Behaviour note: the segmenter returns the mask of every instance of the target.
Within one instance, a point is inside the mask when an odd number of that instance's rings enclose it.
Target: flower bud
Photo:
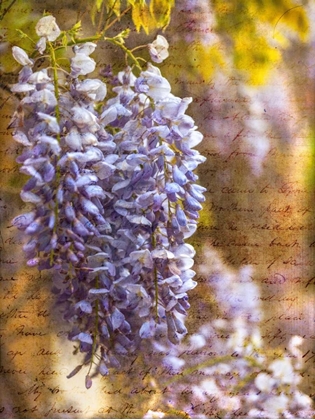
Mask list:
[[[167,41],[163,36],[157,34],[157,38],[150,44],[148,44],[149,51],[151,58],[153,62],[160,63],[164,61],[169,55],[168,49],[169,45]]]
[[[15,60],[20,64],[24,66],[32,66],[34,62],[29,58],[27,54],[22,48],[15,46],[13,47],[12,48],[12,53]]]

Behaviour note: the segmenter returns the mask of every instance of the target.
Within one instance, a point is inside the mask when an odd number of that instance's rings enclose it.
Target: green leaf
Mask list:
[[[65,47],[67,47],[68,40],[66,32],[64,32],[62,36],[62,43],[63,47],[67,48]]]
[[[175,4],[175,0],[151,0],[150,5],[150,10],[151,14],[154,18],[156,27],[160,28],[164,28],[169,25],[171,15],[171,11]]]
[[[272,69],[281,58],[281,51],[289,47],[292,41],[292,35],[305,41],[309,33],[309,24],[305,7],[301,4],[296,4],[291,0],[245,0],[236,2],[232,0],[213,0],[213,11],[216,21],[215,32],[224,42],[226,54],[232,57],[234,66],[244,75],[248,83],[258,85],[265,83]]]
[[[101,9],[102,5],[104,1],[105,0],[95,0],[95,4],[97,12],[99,12]]]
[[[106,5],[107,13],[113,11],[117,17],[118,16],[120,15],[121,4],[120,0],[107,0]]]
[[[82,27],[81,20],[77,22],[70,30],[71,31],[76,32],[80,31]]]
[[[81,29],[81,21],[78,21],[67,33],[70,37],[73,42],[80,31]],[[62,41],[64,46],[65,46],[64,41],[65,43],[64,35]]]
[[[147,34],[155,27],[155,22],[153,18],[152,17],[149,7],[145,2],[139,1],[138,2],[134,2],[134,4],[132,8],[132,19],[138,33],[142,27]]]
[[[118,41],[122,44],[124,44],[124,40],[128,37],[130,33],[130,29],[126,29],[122,31],[119,34],[114,37],[114,39],[116,39]]]
[[[95,20],[97,12],[98,12],[96,3],[94,3],[91,9],[90,16],[91,16],[92,24],[95,25]]]
[[[25,38],[29,38],[27,34],[21,30],[20,29],[16,29],[16,30],[19,34],[21,39]]]

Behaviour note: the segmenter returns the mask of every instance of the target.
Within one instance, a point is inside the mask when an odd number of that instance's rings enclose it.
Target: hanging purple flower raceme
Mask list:
[[[62,307],[64,318],[73,325],[68,338],[78,342],[80,352],[85,354],[84,360],[68,377],[75,375],[83,365],[89,365],[85,386],[91,387],[91,377],[97,373],[108,374],[110,367],[119,367],[120,361],[138,346],[142,339],[153,337],[156,327],[165,324],[169,341],[176,344],[187,331],[183,319],[189,306],[187,292],[195,287],[193,265],[194,249],[184,241],[195,232],[205,189],[197,184],[198,176],[193,172],[205,159],[194,148],[202,139],[191,118],[185,114],[190,98],[180,99],[171,94],[170,84],[151,63],[137,78],[130,67],[111,78],[115,81],[111,97],[106,99],[107,87],[101,79],[87,77],[97,66],[91,55],[97,45],[90,42],[74,45],[69,74],[59,73],[52,42],[58,40],[60,31],[52,16],[41,19],[36,28],[40,39],[36,46],[41,54],[47,49],[51,58],[51,67],[33,72],[34,61],[20,47],[13,47],[13,57],[23,66],[18,81],[11,90],[24,96],[19,105],[19,114],[14,120],[14,139],[25,147],[19,159],[21,171],[30,176],[21,193],[21,199],[31,205],[30,211],[15,218],[12,223],[24,232],[28,240],[24,247],[28,265],[53,270],[54,290]]]
[[[115,163],[120,172],[113,190],[117,198],[114,207],[120,218],[117,233],[121,236],[117,244],[117,264],[128,272],[128,281],[123,276],[121,281],[127,291],[136,290],[142,298],[137,313],[144,319],[139,331],[140,338],[153,336],[155,324],[166,321],[168,338],[174,343],[179,342],[180,336],[187,332],[181,318],[189,307],[187,292],[197,285],[192,279],[196,273],[191,268],[193,264],[194,250],[192,246],[184,243],[185,239],[194,233],[205,189],[195,183],[198,178],[192,171],[206,159],[192,148],[201,141],[202,135],[197,131],[192,119],[185,114],[190,98],[180,99],[170,94],[170,85],[157,68],[149,64],[147,69],[136,79],[129,69],[119,74],[120,85],[114,89],[118,96],[108,101],[102,114],[103,120],[106,124],[122,128],[113,136],[118,148],[119,159]]]

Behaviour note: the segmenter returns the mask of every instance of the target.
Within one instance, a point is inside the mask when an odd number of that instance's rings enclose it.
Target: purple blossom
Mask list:
[[[196,129],[193,120],[185,114],[190,98],[180,99],[171,94],[170,84],[151,63],[137,78],[129,68],[118,73],[111,98],[106,101],[107,87],[101,80],[83,77],[95,70],[95,62],[90,56],[97,45],[91,43],[73,46],[74,55],[70,60],[71,73],[68,80],[60,79],[58,87],[54,85],[49,68],[32,73],[32,62],[24,51],[14,48],[13,53],[18,62],[24,66],[12,91],[25,95],[19,106],[28,108],[29,118],[15,130],[14,139],[26,148],[18,159],[22,171],[30,177],[21,193],[21,199],[33,206],[33,210],[14,219],[13,224],[23,231],[29,239],[24,248],[30,266],[52,270],[54,274],[54,289],[66,319],[73,325],[68,339],[79,342],[80,352],[85,354],[84,364],[91,364],[97,352],[100,362],[94,369],[102,375],[107,375],[110,367],[118,367],[120,355],[126,355],[143,339],[151,339],[158,324],[163,323],[167,326],[169,340],[176,344],[187,331],[182,318],[189,306],[187,292],[195,287],[193,266],[194,249],[183,241],[195,231],[204,190],[195,184],[196,178],[192,171],[205,159],[193,148],[203,137]],[[46,40],[53,42],[59,35],[55,21],[49,17],[38,26],[37,33],[42,37],[37,47],[44,52]],[[85,386],[91,387],[90,373]],[[81,364],[69,377],[81,369]]]

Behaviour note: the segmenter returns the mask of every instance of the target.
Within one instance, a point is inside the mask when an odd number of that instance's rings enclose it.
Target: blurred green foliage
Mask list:
[[[91,10],[92,21],[95,23],[97,13],[103,13],[105,8],[108,16],[115,14],[118,18],[123,11],[130,8],[131,10],[131,18],[138,32],[143,28],[147,34],[152,31],[158,28],[166,28],[170,22],[171,12],[172,9],[175,5],[175,0],[151,0],[148,2],[144,0],[128,0],[124,1],[118,0],[95,0]]]
[[[306,40],[309,33],[309,24],[306,9],[302,4],[297,5],[293,0],[211,0],[210,5],[210,10],[213,14],[214,24],[210,31],[219,37],[219,41],[210,46],[203,42],[200,35],[198,46],[190,57],[194,62],[195,67],[200,69],[201,76],[207,80],[210,79],[215,69],[219,67],[221,71],[232,65],[233,71],[238,70],[244,77],[247,83],[258,85],[263,84],[274,66],[281,60],[281,50],[289,47],[291,39],[298,38],[302,42]]]

